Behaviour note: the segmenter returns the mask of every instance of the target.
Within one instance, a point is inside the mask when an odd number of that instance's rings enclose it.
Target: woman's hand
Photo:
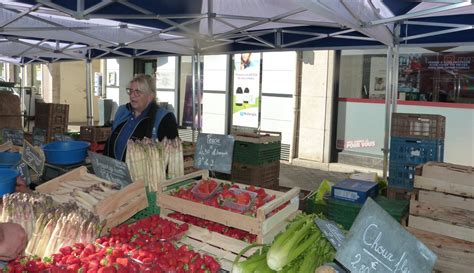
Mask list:
[[[18,176],[16,180],[15,192],[32,192],[32,190],[27,186],[25,181],[20,177],[22,176]]]
[[[27,236],[25,231],[20,224],[13,223],[0,223],[0,260],[5,261],[9,261],[14,259],[18,257],[23,251],[26,245],[27,240]]]

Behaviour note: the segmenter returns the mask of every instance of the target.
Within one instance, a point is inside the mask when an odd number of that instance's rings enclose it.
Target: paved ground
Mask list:
[[[349,177],[350,173],[334,172],[324,171],[322,170],[297,166],[281,163],[280,168],[280,186],[288,187],[292,187],[297,186],[304,190],[312,191],[318,187],[321,182],[325,179],[335,183]]]

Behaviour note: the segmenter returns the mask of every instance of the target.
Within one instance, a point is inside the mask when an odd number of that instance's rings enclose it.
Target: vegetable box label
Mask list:
[[[198,137],[195,152],[194,167],[200,169],[206,169],[212,171],[216,171],[224,173],[231,173],[232,161],[234,144],[235,140],[232,135],[224,135],[210,134],[200,133]]]
[[[375,272],[424,273],[432,272],[433,267],[437,258],[435,254],[406,230],[382,208],[373,200],[373,199],[368,198],[357,217],[346,238],[345,242],[336,254],[336,260],[339,262],[351,272],[363,272],[368,273]]]
[[[88,151],[88,153],[91,160],[92,165],[95,175],[103,179],[116,183],[122,187],[122,188],[132,183],[131,176],[128,167],[125,162],[120,161],[100,154]]]
[[[28,164],[32,169],[34,171],[38,174],[41,175],[43,172],[45,161],[45,157],[43,152],[39,147],[35,147],[31,145],[28,141],[24,141],[23,143],[23,147],[24,149],[22,155],[22,160]]]

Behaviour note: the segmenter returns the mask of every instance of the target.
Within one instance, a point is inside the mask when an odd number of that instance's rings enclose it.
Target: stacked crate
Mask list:
[[[67,132],[68,128],[69,109],[69,105],[65,104],[45,103],[37,103],[35,110],[35,128],[46,130],[46,134],[44,139],[46,144],[53,141],[56,134],[63,134]]]
[[[396,198],[400,193],[405,194],[413,189],[413,181],[417,165],[425,163],[429,161],[438,161],[442,162],[444,158],[445,117],[439,115],[394,113],[392,118],[390,152],[389,183],[388,194],[390,198]]]
[[[444,163],[430,162],[418,168],[414,183],[414,194],[410,202],[410,213],[407,229],[432,250],[436,253],[438,258],[434,268],[439,272],[473,272],[474,262],[474,168],[470,167]]]
[[[194,159],[195,149],[196,143],[192,142],[183,141],[183,156],[184,170],[184,174],[192,173],[193,172],[198,170],[194,168]]]
[[[89,148],[89,150],[94,151],[92,152],[102,153],[105,147],[105,144],[107,140],[111,133],[111,127],[91,126],[81,126],[80,129],[80,134],[79,138],[80,140],[89,141],[91,144]]]
[[[235,132],[235,141],[233,155],[233,159],[231,175],[231,180],[240,183],[273,189],[279,186],[280,157],[281,143],[281,133],[262,131],[252,133]]]

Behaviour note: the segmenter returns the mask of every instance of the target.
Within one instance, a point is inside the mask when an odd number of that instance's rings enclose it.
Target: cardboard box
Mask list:
[[[347,179],[338,183],[332,187],[331,194],[333,198],[352,202],[356,203],[363,204],[369,196],[370,197],[375,198],[378,194],[378,184],[373,182],[366,181],[353,179]]]

